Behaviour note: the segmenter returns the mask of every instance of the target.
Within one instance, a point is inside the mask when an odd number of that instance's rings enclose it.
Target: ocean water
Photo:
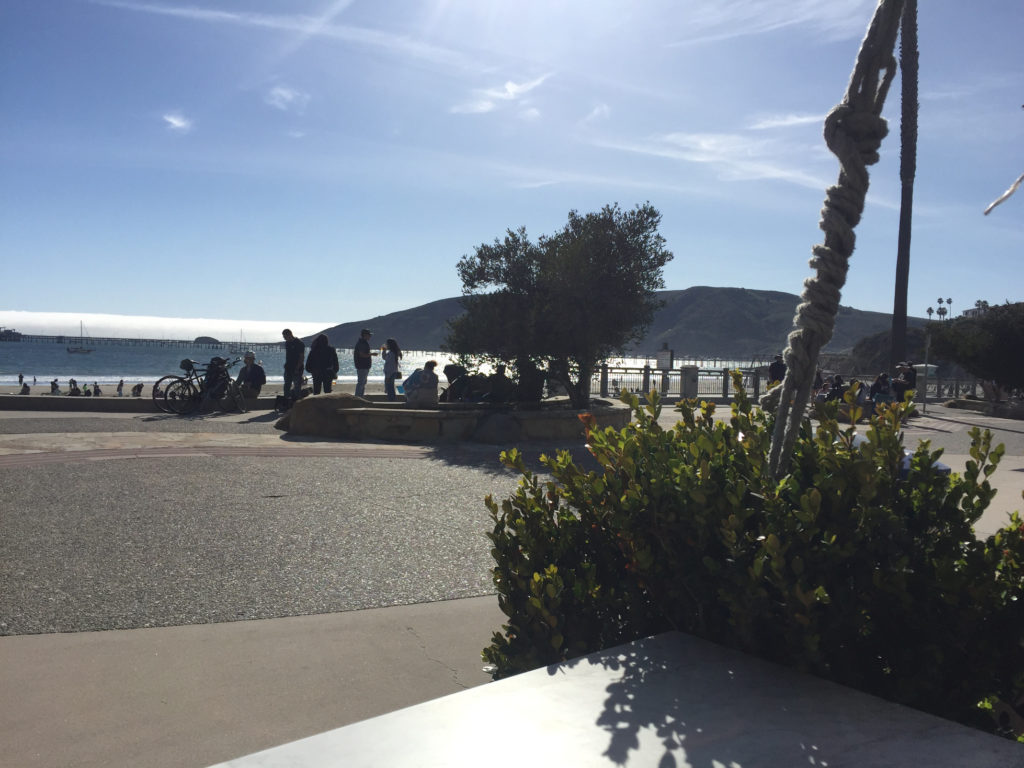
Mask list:
[[[191,359],[205,364],[213,355],[233,360],[237,355],[230,355],[227,348],[142,345],[123,345],[92,343],[93,352],[85,354],[69,354],[65,344],[46,342],[0,342],[0,386],[16,386],[18,374],[23,374],[31,386],[34,376],[38,386],[47,386],[56,377],[62,389],[66,389],[68,378],[74,378],[81,383],[98,383],[105,388],[113,388],[122,378],[128,387],[137,382],[152,383],[167,374],[180,374],[180,360]],[[402,371],[408,373],[431,359],[437,360],[441,368],[452,360],[446,353],[432,351],[406,351],[402,361]],[[256,358],[265,368],[269,383],[283,383],[284,350],[259,353]],[[682,359],[677,357],[674,362],[676,368],[682,365],[696,365],[701,368],[719,371],[723,368],[749,368],[752,361],[709,359]],[[356,381],[356,375],[350,348],[338,348],[340,382]],[[656,367],[655,357],[631,357],[609,359],[609,366],[639,368],[647,364]],[[375,358],[368,380],[383,383],[383,366],[379,358]],[[238,372],[240,363],[231,370]]]
[[[137,382],[151,383],[167,374],[181,374],[180,361],[187,358],[206,364],[214,355],[233,360],[237,355],[230,355],[226,348],[130,345],[92,344],[93,352],[84,354],[69,354],[64,344],[44,342],[0,342],[0,386],[17,386],[19,373],[23,374],[30,385],[34,376],[38,386],[49,387],[50,380],[57,378],[62,389],[66,389],[68,378],[74,378],[81,383],[96,383],[112,389],[122,378],[128,387]],[[283,383],[284,350],[259,353],[256,358],[265,368],[269,383]],[[436,359],[441,368],[450,361],[444,353],[412,351],[403,356],[402,369],[410,372],[430,359]],[[356,376],[351,350],[339,348],[339,381],[356,381]],[[383,382],[383,365],[376,357],[369,380]],[[231,369],[237,373],[240,363]]]

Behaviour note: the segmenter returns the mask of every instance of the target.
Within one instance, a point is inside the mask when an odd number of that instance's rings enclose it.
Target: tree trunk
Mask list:
[[[579,378],[569,389],[570,400],[575,408],[580,409],[585,409],[589,407],[591,382],[594,369],[594,365],[580,366]]]
[[[901,21],[900,56],[901,82],[901,161],[900,165],[901,195],[890,353],[890,371],[894,371],[898,362],[906,359],[907,301],[909,279],[913,197],[913,191],[916,172],[916,149],[918,129],[918,63],[917,0],[906,0]]]

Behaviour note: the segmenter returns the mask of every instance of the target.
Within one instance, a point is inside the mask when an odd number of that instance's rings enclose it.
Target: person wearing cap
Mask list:
[[[363,328],[353,350],[354,364],[357,376],[357,382],[354,394],[358,397],[363,397],[370,368],[372,364],[372,358],[376,351],[371,352],[369,343],[372,333],[369,329]]]
[[[773,361],[768,368],[768,378],[769,382],[781,382],[785,375],[786,367],[781,354],[776,354]]]
[[[244,364],[235,381],[241,389],[243,396],[247,398],[254,398],[259,396],[262,387],[266,382],[265,369],[256,361],[254,351],[246,351],[243,358]]]

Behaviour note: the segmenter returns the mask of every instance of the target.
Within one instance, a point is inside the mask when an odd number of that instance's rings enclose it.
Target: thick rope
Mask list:
[[[767,407],[775,406],[773,400],[778,397],[776,420],[769,459],[770,470],[776,478],[786,470],[808,402],[820,350],[831,339],[842,290],[855,243],[854,228],[861,218],[869,183],[868,166],[879,161],[878,149],[888,130],[881,112],[896,66],[894,51],[904,4],[903,0],[880,0],[861,46],[845,97],[826,117],[823,138],[840,163],[838,182],[827,190],[819,226],[825,234],[824,243],[813,247],[810,265],[818,274],[804,281],[804,288],[785,352],[786,374],[780,387],[772,390],[770,399],[761,403]]]

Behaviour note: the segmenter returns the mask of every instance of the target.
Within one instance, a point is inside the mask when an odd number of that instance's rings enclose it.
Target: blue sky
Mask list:
[[[522,224],[535,237],[564,225],[568,211],[650,202],[664,214],[661,230],[676,258],[665,268],[666,287],[735,286],[799,293],[806,276],[825,187],[836,180],[837,164],[820,139],[822,118],[841,99],[874,2],[857,0],[696,0],[513,2],[506,0],[203,0],[5,0],[0,6],[0,257],[0,325],[13,325],[10,312],[221,318],[329,325],[362,319],[459,294],[455,264],[462,255]],[[918,316],[940,296],[954,298],[954,313],[975,302],[1021,300],[1024,197],[1017,195],[984,217],[982,211],[1024,170],[1024,60],[1019,53],[1024,7],[1018,0],[929,0],[920,4],[921,112],[909,307]],[[863,310],[891,311],[899,196],[898,80],[885,107],[892,133],[883,145],[842,301]]]

